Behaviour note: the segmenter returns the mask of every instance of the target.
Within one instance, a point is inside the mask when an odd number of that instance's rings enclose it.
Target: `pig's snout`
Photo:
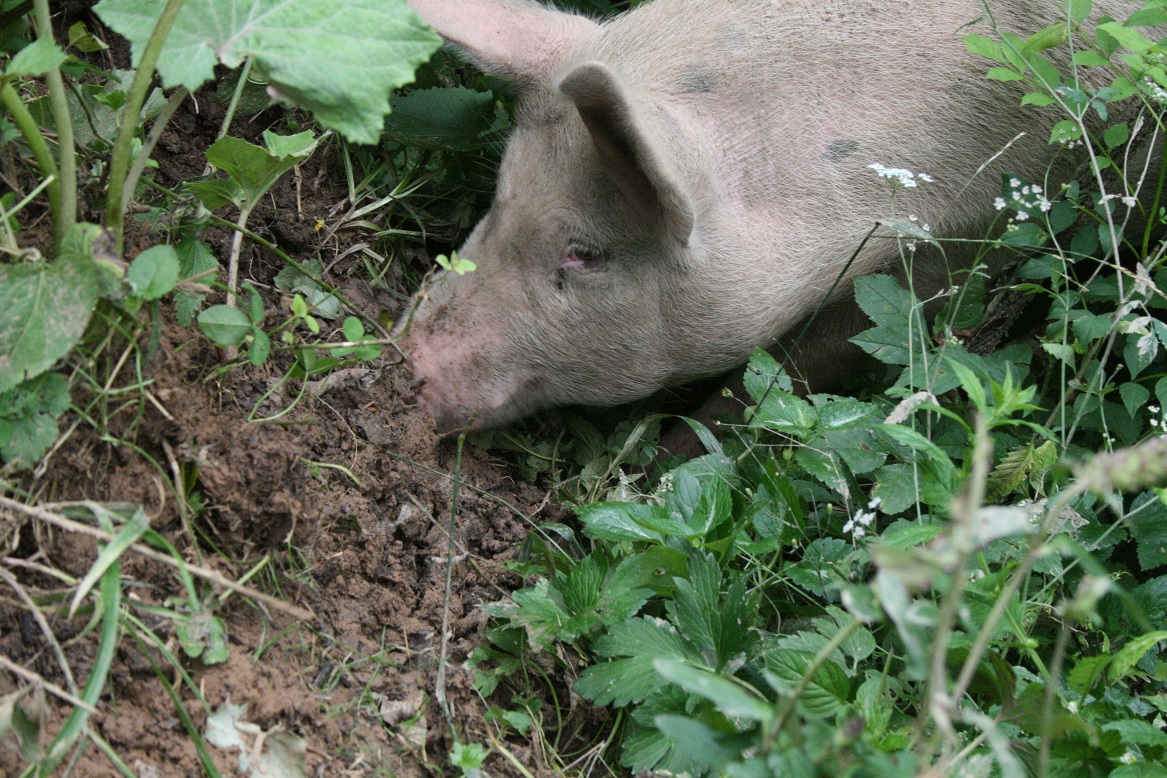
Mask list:
[[[465,429],[481,429],[505,424],[520,415],[515,409],[519,399],[516,395],[513,378],[499,374],[496,362],[469,343],[467,336],[454,341],[435,344],[408,339],[401,344],[413,376],[414,397],[416,404],[434,418],[439,434],[446,435]]]

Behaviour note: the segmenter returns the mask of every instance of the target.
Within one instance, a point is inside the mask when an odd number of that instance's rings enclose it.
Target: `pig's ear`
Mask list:
[[[675,238],[683,244],[688,242],[694,223],[693,206],[676,173],[668,162],[664,145],[654,131],[650,120],[639,115],[616,74],[600,62],[587,62],[576,67],[560,80],[558,87],[575,105],[591,136],[597,152],[619,188],[636,206],[661,219]]]
[[[587,18],[546,8],[534,3],[493,0],[408,0],[409,5],[442,36],[459,47],[486,72],[503,78],[528,82],[548,79],[558,56],[599,34],[600,26]]]

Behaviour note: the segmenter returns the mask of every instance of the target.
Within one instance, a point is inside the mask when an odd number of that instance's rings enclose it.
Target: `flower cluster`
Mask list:
[[[850,533],[855,543],[863,539],[866,535],[867,529],[874,521],[876,517],[876,511],[881,501],[881,497],[875,497],[868,503],[867,510],[860,510],[843,526],[843,533]]]
[[[878,176],[887,179],[891,182],[894,191],[905,188],[912,188],[917,187],[919,182],[931,183],[935,180],[929,175],[924,173],[915,173],[909,170],[901,168],[890,168],[878,163],[873,163],[867,166],[876,172]]]
[[[1033,211],[1048,212],[1052,206],[1052,202],[1045,197],[1042,187],[1036,184],[1028,184],[1015,177],[1009,180],[1011,201],[1006,201],[1005,197],[997,197],[994,202],[995,208],[999,211],[1009,207],[1016,210],[1016,219],[1021,222],[1028,219]]]

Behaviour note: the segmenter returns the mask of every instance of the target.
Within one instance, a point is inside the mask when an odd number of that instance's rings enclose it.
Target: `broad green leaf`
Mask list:
[[[663,714],[655,717],[654,724],[674,745],[680,751],[709,771],[716,773],[731,760],[740,755],[739,751],[720,742],[717,731],[697,720],[684,716]]]
[[[579,508],[579,519],[585,526],[584,533],[590,537],[604,539],[617,542],[627,540],[646,540],[660,542],[664,539],[661,533],[651,528],[652,524],[668,518],[663,507],[621,502],[598,502]]]
[[[1110,67],[1111,63],[1109,59],[1092,50],[1083,50],[1075,53],[1073,60],[1075,65],[1090,67]]]
[[[206,155],[209,162],[228,175],[235,188],[231,198],[238,207],[253,206],[281,176],[309,155],[315,147],[316,140],[310,130],[293,136],[280,136],[265,130],[264,137],[266,149],[238,138],[226,136],[217,141],[207,150]],[[208,208],[212,205],[205,201]]]
[[[1084,697],[1091,691],[1098,678],[1110,663],[1113,658],[1108,653],[1084,657],[1078,660],[1066,678],[1067,686]]]
[[[50,38],[39,38],[23,48],[12,57],[4,71],[4,75],[12,77],[36,77],[41,76],[59,67],[69,56]]]
[[[385,132],[389,138],[414,146],[439,150],[468,151],[475,150],[492,141],[492,137],[506,128],[496,115],[496,101],[492,92],[481,92],[458,86],[417,90],[401,95],[394,95],[391,100],[392,112],[386,122]]]
[[[809,716],[827,718],[833,718],[850,700],[850,681],[845,671],[834,662],[828,659],[815,671],[798,704],[801,709]],[[792,685],[800,683],[807,672],[814,655],[803,651],[778,649],[766,656],[766,667],[783,681]]]
[[[1000,44],[986,37],[976,34],[969,34],[964,37],[963,40],[969,52],[991,59],[998,62],[1005,63],[1006,61],[1002,53]]]
[[[761,349],[756,349],[752,355],[743,378],[743,383],[748,393],[755,403],[760,403],[774,391],[788,393],[793,392],[793,383],[787,372],[772,355]]]
[[[131,264],[126,273],[126,279],[134,288],[136,295],[144,300],[155,300],[170,292],[179,280],[180,262],[173,246],[163,244],[154,246],[140,253]]]
[[[1068,0],[1068,9],[1072,20],[1078,23],[1080,23],[1088,17],[1092,9],[1092,0]]]
[[[989,68],[986,74],[986,79],[1004,82],[1024,81],[1025,77],[1013,69],[1001,67]]]
[[[218,268],[218,262],[208,245],[198,240],[187,238],[174,245],[180,264],[180,278],[187,279]],[[206,297],[205,293],[180,288],[175,294],[174,304],[177,318],[183,327],[191,326]],[[215,279],[213,275],[204,278],[205,283],[209,283]]]
[[[239,310],[225,305],[216,305],[203,311],[198,318],[199,329],[213,342],[220,346],[228,347],[240,345],[252,331],[252,325],[246,314]]]
[[[352,142],[370,144],[377,142],[389,104],[390,91],[411,81],[415,70],[434,53],[442,41],[400,0],[247,0],[187,0],[176,20],[158,61],[158,71],[166,88],[181,85],[193,91],[213,77],[216,63],[235,69],[249,56],[273,93],[313,112],[320,124],[339,132]],[[103,22],[130,41],[134,64],[138,62],[166,0],[103,0],[94,8]]]
[[[770,722],[775,714],[774,708],[755,691],[746,687],[734,680],[717,673],[697,667],[676,659],[659,658],[654,661],[653,666],[657,673],[688,691],[708,699],[725,715],[751,721]]]
[[[0,393],[47,370],[58,360],[66,355],[81,338],[100,295],[99,270],[90,253],[69,252],[63,245],[61,256],[49,263],[0,264],[0,298],[5,301],[0,307]],[[72,245],[87,247],[99,231],[94,225],[79,225],[74,227]]]
[[[1139,32],[1118,22],[1106,22],[1099,25],[1098,29],[1109,35],[1124,48],[1135,53],[1144,53],[1153,46],[1154,42],[1148,39]]]

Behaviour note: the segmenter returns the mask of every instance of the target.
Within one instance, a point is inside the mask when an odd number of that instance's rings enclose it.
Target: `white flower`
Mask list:
[[[913,188],[918,186],[918,182],[932,183],[934,179],[929,175],[924,173],[916,173],[903,168],[890,168],[878,163],[872,163],[867,167],[875,171],[877,175],[890,181],[894,192],[904,188]]]
[[[1000,211],[1006,208],[1007,204],[1003,197],[997,197],[994,201],[994,206],[996,210]]]

